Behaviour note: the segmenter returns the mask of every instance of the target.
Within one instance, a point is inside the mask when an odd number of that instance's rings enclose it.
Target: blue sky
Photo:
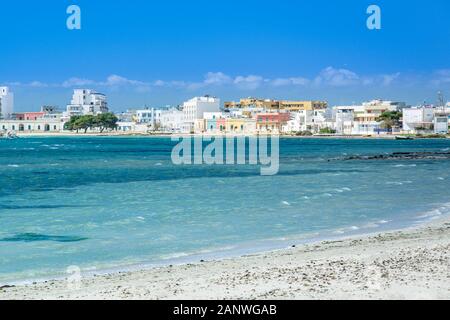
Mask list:
[[[201,1],[83,0],[61,1],[42,0],[32,3],[21,1],[3,1],[0,23],[0,85],[10,85],[16,94],[16,110],[35,110],[44,104],[64,106],[69,101],[73,88],[93,88],[107,94],[112,109],[117,111],[145,105],[154,106],[175,105],[192,96],[203,94],[217,95],[223,100],[233,100],[249,96],[272,98],[328,100],[332,104],[351,104],[374,98],[402,100],[414,105],[424,101],[435,102],[437,90],[441,90],[450,101],[450,2],[446,0],[380,0],[252,1]],[[70,31],[66,27],[66,8],[72,4],[80,5],[82,15],[82,29]],[[368,31],[366,9],[371,4],[377,4],[382,9],[382,30]]]

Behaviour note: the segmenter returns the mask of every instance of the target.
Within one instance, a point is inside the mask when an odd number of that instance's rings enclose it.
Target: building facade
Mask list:
[[[10,91],[8,87],[0,87],[0,119],[10,119],[12,116],[14,109],[14,94]]]
[[[162,110],[153,108],[145,108],[147,109],[136,110],[134,119],[137,124],[143,124],[148,125],[149,129],[156,130],[160,128]]]
[[[282,132],[282,129],[287,123],[290,119],[290,113],[262,113],[256,115],[256,131],[260,133],[278,133]]]
[[[387,129],[383,128],[382,122],[378,121],[380,116],[385,112],[402,111],[406,106],[406,104],[402,102],[398,102],[379,100],[371,100],[373,101],[363,103],[362,105],[348,106],[337,106],[333,108],[333,111],[336,131],[340,134],[366,135],[383,134],[389,133]]]
[[[403,132],[408,133],[414,134],[422,132],[429,132],[433,131],[434,125],[434,115],[435,111],[433,107],[427,106],[418,107],[406,108],[403,109]]]
[[[170,133],[180,133],[182,129],[182,127],[184,123],[184,112],[176,108],[171,108],[167,110],[163,110],[161,113],[161,129],[163,132]]]
[[[195,125],[197,120],[204,119],[204,113],[209,112],[220,112],[220,99],[215,97],[207,96],[201,97],[195,97],[183,103],[182,109],[183,113],[184,122],[181,129],[184,132],[189,133],[195,131]]]
[[[35,120],[0,120],[0,130],[4,132],[9,132],[39,133],[44,133],[59,132],[64,129],[64,122],[59,119],[48,119],[43,118]]]
[[[242,108],[261,108],[267,110],[283,110],[293,112],[304,110],[308,110],[327,109],[329,103],[322,101],[314,101],[310,100],[302,101],[278,100],[265,99],[251,98],[242,99],[238,102],[230,101],[232,102],[225,102],[224,105],[225,109]]]
[[[95,115],[108,112],[109,110],[107,102],[107,98],[104,94],[93,91],[95,90],[85,89],[75,89],[73,93],[72,99],[65,112],[65,116],[69,118],[73,116],[90,115]]]

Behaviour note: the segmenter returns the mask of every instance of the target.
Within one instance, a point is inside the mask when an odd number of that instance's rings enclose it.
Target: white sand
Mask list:
[[[55,281],[0,289],[0,299],[450,299],[450,220],[446,219],[415,229],[411,229],[339,241],[324,242],[273,252],[225,260],[131,272],[97,276],[83,279],[79,289],[69,289],[67,281]]]

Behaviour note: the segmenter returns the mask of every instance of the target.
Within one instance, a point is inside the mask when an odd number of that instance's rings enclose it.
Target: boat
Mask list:
[[[414,138],[410,136],[395,136],[395,140],[414,140]]]
[[[0,132],[0,137],[7,139],[14,139],[18,138],[18,137],[15,131],[9,131],[5,132]]]

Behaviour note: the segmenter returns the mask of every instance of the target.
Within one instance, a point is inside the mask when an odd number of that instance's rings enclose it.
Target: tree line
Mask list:
[[[117,128],[118,118],[112,113],[104,113],[96,115],[88,115],[72,116],[69,121],[70,122],[65,123],[65,130],[75,131],[78,132],[83,129],[85,134],[88,130],[98,129],[101,133],[102,132],[107,129],[113,130]]]

